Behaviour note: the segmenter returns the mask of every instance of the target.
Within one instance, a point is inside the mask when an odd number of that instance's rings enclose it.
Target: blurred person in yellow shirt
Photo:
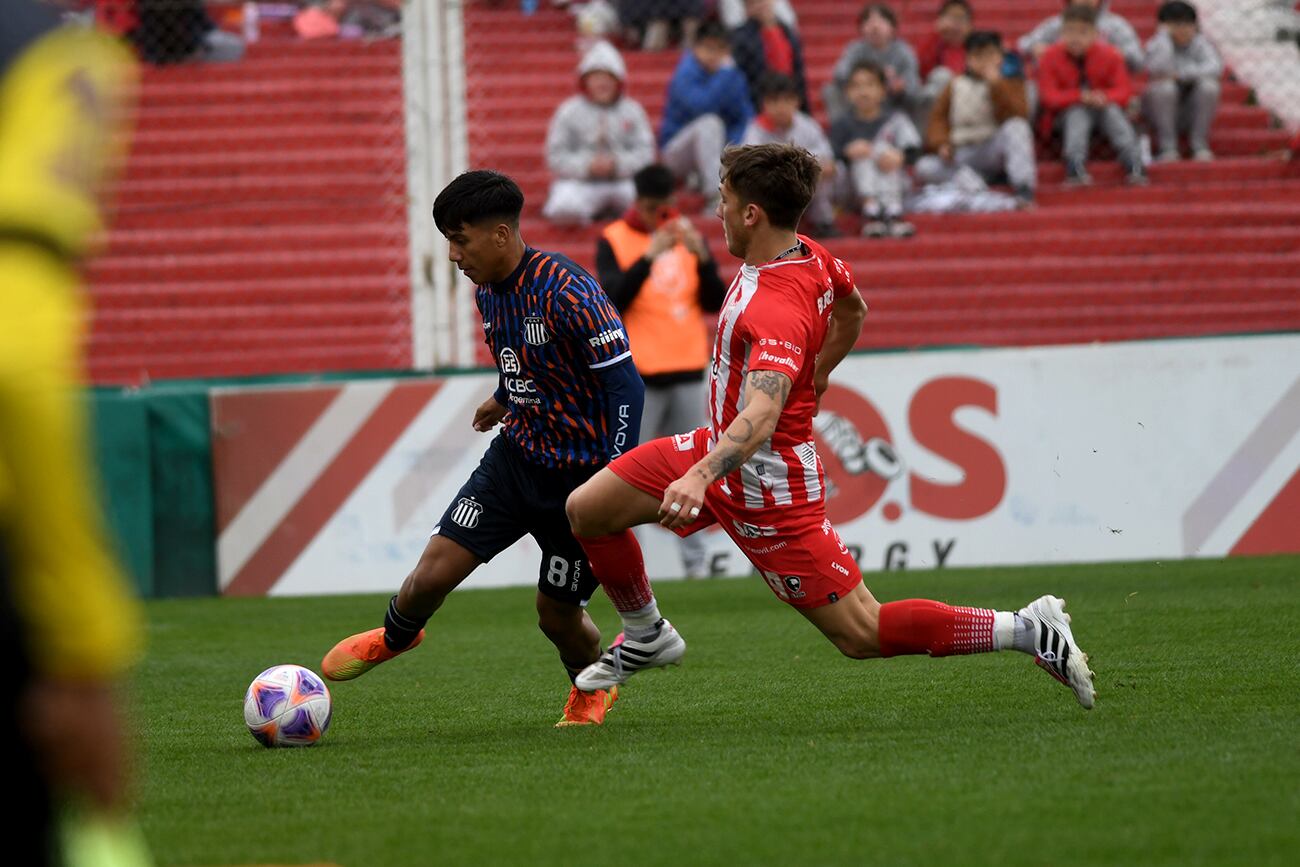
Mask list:
[[[127,754],[118,694],[120,680],[140,652],[141,616],[106,542],[87,455],[82,404],[80,346],[85,316],[78,267],[102,224],[100,188],[117,157],[137,75],[131,55],[112,38],[85,28],[61,26],[57,10],[34,0],[4,0],[4,25],[0,29],[0,637],[13,675],[5,678],[4,747],[16,802],[5,811],[12,830],[7,844],[23,864],[140,865],[150,862],[143,841],[129,818]],[[66,806],[72,815],[60,842],[56,812]]]

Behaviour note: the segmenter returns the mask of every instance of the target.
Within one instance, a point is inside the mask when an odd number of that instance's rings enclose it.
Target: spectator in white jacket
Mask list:
[[[626,69],[622,56],[610,43],[601,41],[589,48],[579,65],[580,92],[561,104],[551,119],[546,142],[547,163],[553,179],[543,213],[549,221],[588,223],[600,216],[622,213],[636,197],[632,176],[655,159],[654,133],[643,106],[623,93]]]
[[[1144,61],[1142,46],[1136,30],[1125,18],[1108,10],[1109,0],[1064,0],[1064,6],[1081,5],[1092,7],[1098,12],[1096,26],[1101,39],[1121,53],[1130,72],[1137,72],[1142,69]],[[1030,32],[1020,38],[1016,46],[1022,54],[1031,54],[1037,60],[1050,47],[1060,41],[1062,26],[1062,17],[1058,14],[1045,19]]]
[[[1146,68],[1151,80],[1143,96],[1145,113],[1156,134],[1158,149],[1157,161],[1166,162],[1180,159],[1178,133],[1186,132],[1194,160],[1205,161],[1214,159],[1208,141],[1209,130],[1218,107],[1223,69],[1222,60],[1212,44],[1199,30],[1196,8],[1182,0],[1171,0],[1162,4],[1157,15],[1160,30],[1146,44]]]

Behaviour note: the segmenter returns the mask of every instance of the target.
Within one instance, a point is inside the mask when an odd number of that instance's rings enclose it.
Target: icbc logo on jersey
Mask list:
[[[973,409],[997,417],[997,392],[990,383],[969,377],[945,376],[921,384],[909,399],[906,420],[913,444],[957,468],[962,477],[956,482],[939,481],[908,468],[895,448],[893,434],[883,415],[868,399],[853,389],[832,384],[825,394],[813,426],[828,481],[827,515],[834,524],[848,523],[866,514],[883,500],[882,515],[887,521],[898,521],[906,507],[934,518],[957,521],[976,519],[995,511],[1005,495],[1008,480],[1005,462],[995,445],[955,422],[958,411]],[[892,487],[896,495],[885,498]]]

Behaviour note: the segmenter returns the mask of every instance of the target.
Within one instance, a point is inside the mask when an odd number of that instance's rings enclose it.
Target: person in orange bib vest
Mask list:
[[[605,227],[597,243],[596,263],[601,284],[623,318],[636,366],[646,386],[640,441],[690,430],[702,425],[706,420],[705,373],[710,357],[709,336],[704,314],[718,312],[727,290],[705,240],[690,222],[679,214],[674,203],[675,178],[669,168],[654,163],[633,176],[637,199],[622,217]],[[706,577],[704,541],[697,535],[679,540],[683,566],[687,578]]]

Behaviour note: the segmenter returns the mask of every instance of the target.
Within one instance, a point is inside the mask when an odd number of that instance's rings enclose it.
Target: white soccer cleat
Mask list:
[[[653,640],[644,642],[628,638],[606,650],[597,661],[578,674],[575,680],[576,687],[585,692],[607,690],[624,683],[634,674],[644,669],[664,667],[670,665],[679,665],[686,649],[686,642],[668,621],[664,620],[657,636]]]
[[[1070,626],[1070,615],[1064,612],[1065,601],[1049,594],[1032,602],[1017,613],[1034,626],[1035,663],[1057,680],[1073,690],[1080,704],[1086,709],[1092,709],[1096,696],[1093,680],[1094,674],[1088,667],[1088,657],[1075,642]]]

